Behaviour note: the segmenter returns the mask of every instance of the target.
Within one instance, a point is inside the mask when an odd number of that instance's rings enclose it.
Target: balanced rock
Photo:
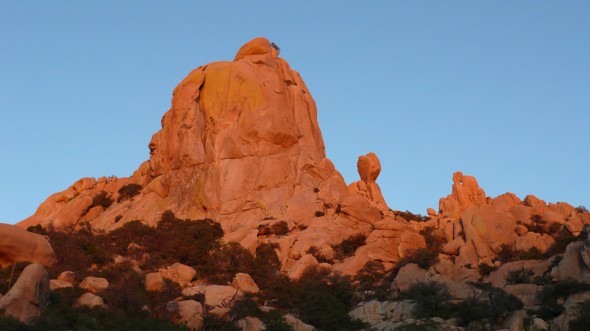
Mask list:
[[[48,241],[44,236],[34,233],[26,231],[17,226],[0,223],[0,266],[5,267],[17,262],[24,262],[39,263],[46,266],[52,266],[56,261],[56,256],[51,246]]]
[[[448,214],[454,218],[458,219],[463,212],[472,206],[480,206],[486,203],[486,195],[483,189],[480,188],[474,176],[464,176],[462,172],[455,172],[453,175],[453,179],[452,194],[439,200],[439,208],[443,214]]]

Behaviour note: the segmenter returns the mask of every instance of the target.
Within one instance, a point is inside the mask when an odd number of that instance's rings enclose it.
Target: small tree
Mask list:
[[[333,246],[336,256],[336,258],[342,260],[355,254],[356,250],[360,247],[366,245],[366,236],[362,234],[357,234],[350,237],[344,240],[339,244]]]
[[[436,316],[444,318],[448,317],[450,310],[449,302],[451,298],[448,288],[443,284],[432,281],[427,281],[425,282],[419,282],[411,285],[407,290],[402,293],[403,297],[413,300],[417,305],[414,312],[414,316],[421,318],[427,318]]]
[[[118,190],[119,197],[117,198],[117,202],[119,203],[123,201],[128,200],[139,194],[142,188],[142,186],[138,184],[132,183],[133,184],[128,184],[122,187]]]

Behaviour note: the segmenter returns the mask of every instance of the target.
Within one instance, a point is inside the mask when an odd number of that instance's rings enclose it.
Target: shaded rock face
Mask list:
[[[292,268],[312,245],[333,256],[333,246],[354,235],[362,234],[368,240],[354,259],[340,261],[337,270],[353,274],[369,260],[376,260],[391,264],[396,262],[410,251],[425,246],[423,238],[410,226],[396,221],[384,200],[376,180],[381,170],[379,160],[374,153],[359,157],[358,168],[361,180],[348,186],[325,153],[324,144],[317,120],[316,105],[302,79],[264,38],[257,38],[242,46],[233,61],[214,62],[193,70],[174,90],[171,108],[162,118],[160,131],[154,134],[149,144],[150,156],[130,178],[83,178],[63,192],[50,196],[34,215],[18,224],[23,227],[37,224],[75,227],[84,220],[97,229],[112,230],[131,220],[140,220],[155,226],[164,211],[171,210],[180,219],[213,219],[223,226],[225,242],[237,242],[252,251],[262,243],[277,244],[280,248],[277,252],[285,270]],[[289,226],[289,235],[281,237],[259,233],[259,227],[284,220]],[[120,194],[131,185],[138,191],[136,195]],[[100,194],[114,202],[110,203],[96,203]]]
[[[27,266],[23,271],[14,285],[5,295],[0,298],[0,309],[4,311],[4,314],[25,323],[31,323],[40,316],[41,312],[49,303],[50,286],[49,285],[49,274],[43,265],[35,263]]]

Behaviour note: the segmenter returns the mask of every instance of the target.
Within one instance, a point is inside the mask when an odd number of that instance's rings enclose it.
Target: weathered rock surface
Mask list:
[[[415,308],[416,305],[411,300],[397,301],[394,302],[388,301],[381,302],[376,300],[371,300],[371,301],[360,303],[357,308],[353,309],[349,314],[353,319],[357,319],[372,325],[376,325],[384,321],[391,323],[395,323],[412,318],[412,312]]]
[[[257,285],[250,275],[245,273],[237,273],[234,277],[232,281],[231,286],[237,289],[243,291],[241,292],[257,293],[260,291],[259,287]]]
[[[291,325],[293,327],[294,331],[314,331],[317,329],[311,325],[309,325],[300,320],[294,316],[290,314],[286,314],[284,317],[287,324]]]
[[[261,331],[266,329],[264,324],[260,319],[256,317],[248,316],[248,317],[238,320],[236,324],[243,331]]]
[[[58,276],[57,280],[70,283],[73,285],[74,284],[76,280],[76,276],[74,272],[70,271],[64,271]]]
[[[166,304],[166,309],[173,314],[178,316],[176,322],[185,326],[192,330],[201,330],[203,323],[203,309],[202,305],[198,302],[194,300],[181,300],[179,301],[171,301]]]
[[[186,288],[181,292],[185,296],[191,296],[200,293],[204,295],[205,299],[205,304],[210,306],[221,307],[225,308],[231,306],[232,303],[243,295],[243,292],[231,286],[217,285],[199,285],[191,287]]]
[[[50,292],[49,281],[49,274],[43,265],[39,264],[30,264],[24,269],[16,282],[13,286],[4,296],[0,297],[0,310],[3,310],[5,315],[16,319],[25,323],[32,323],[36,318],[40,316],[41,312],[49,303],[49,296]]]
[[[222,225],[226,242],[236,241],[252,251],[262,242],[279,243],[282,268],[288,272],[313,244],[327,251],[352,235],[361,234],[368,238],[367,243],[353,259],[339,262],[338,270],[352,275],[369,260],[380,261],[391,266],[412,250],[426,245],[412,227],[396,223],[375,180],[382,169],[374,152],[360,157],[357,165],[361,180],[347,186],[342,176],[326,156],[323,139],[317,121],[317,109],[311,95],[302,79],[264,38],[257,38],[242,46],[233,61],[214,62],[193,70],[174,90],[171,108],[162,118],[160,131],[154,134],[149,144],[150,158],[129,178],[83,178],[64,191],[50,196],[33,215],[20,223],[21,228],[33,225],[76,226],[82,221],[88,221],[96,229],[110,230],[137,219],[155,226],[164,211],[171,210],[181,219],[213,219]],[[260,224],[269,219],[284,220],[289,224],[288,243],[277,236],[259,233]],[[103,191],[115,202],[106,208],[93,202],[94,198]],[[138,189],[137,196],[120,195],[119,190],[133,184]],[[305,225],[307,230],[301,230],[298,225]]]
[[[79,285],[80,288],[85,289],[92,293],[97,294],[104,291],[108,288],[109,284],[108,280],[104,278],[88,276],[83,280],[82,281]]]
[[[17,262],[24,262],[39,263],[48,267],[52,265],[56,262],[56,256],[50,244],[44,236],[24,230],[17,226],[8,224],[0,223],[0,266],[5,267]]]
[[[73,284],[69,282],[57,279],[51,279],[50,282],[50,290],[53,291],[57,289],[64,288],[73,287]]]
[[[186,286],[196,276],[197,272],[194,268],[180,263],[174,263],[174,264],[164,269],[160,269],[159,272],[163,278],[168,279],[177,283],[182,286]]]
[[[76,301],[75,305],[78,306],[86,306],[91,308],[98,307],[105,307],[104,300],[99,296],[93,293],[89,292],[82,294]]]
[[[145,287],[146,291],[150,291],[159,292],[164,291],[167,287],[167,286],[161,274],[157,272],[153,272],[155,273],[149,273],[145,275]]]

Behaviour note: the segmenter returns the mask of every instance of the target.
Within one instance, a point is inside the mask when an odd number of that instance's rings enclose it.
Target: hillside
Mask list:
[[[377,155],[370,153],[358,157],[359,180],[348,185],[326,155],[315,104],[302,78],[279,55],[279,49],[265,38],[257,38],[240,47],[233,61],[213,62],[193,70],[174,90],[170,109],[162,116],[162,128],[151,137],[149,158],[129,177],[82,178],[67,189],[49,196],[33,215],[12,227],[0,228],[2,273],[0,309],[29,326],[7,318],[0,320],[1,329],[142,329],[262,330],[358,330],[372,327],[379,330],[488,330],[506,328],[512,330],[582,330],[590,315],[590,213],[583,206],[575,207],[563,202],[548,203],[532,195],[520,198],[511,193],[489,198],[474,177],[454,172],[450,194],[440,199],[438,210],[429,207],[426,217],[389,208],[376,181],[382,169]],[[38,234],[48,237],[51,248]]]

